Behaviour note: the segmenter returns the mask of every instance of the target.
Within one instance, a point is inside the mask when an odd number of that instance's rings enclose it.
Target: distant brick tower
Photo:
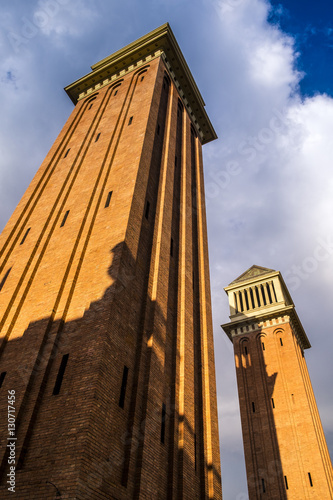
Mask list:
[[[8,444],[7,391],[15,391],[16,425],[16,499],[206,499],[221,499],[221,486],[217,410],[201,146],[217,137],[204,108],[203,101],[170,27],[166,24],[93,66],[92,72],[65,88],[76,106],[1,236],[0,299],[1,325],[0,371],[1,375],[1,498],[13,498],[8,489],[10,448]]]
[[[262,499],[277,500],[286,499],[301,500],[314,499],[323,500],[332,498],[333,486],[332,467],[304,356],[304,349],[311,347],[297,314],[291,298],[280,272],[257,266],[253,266],[225,288],[229,298],[231,323],[221,325],[233,343],[234,349],[247,475],[250,500]]]

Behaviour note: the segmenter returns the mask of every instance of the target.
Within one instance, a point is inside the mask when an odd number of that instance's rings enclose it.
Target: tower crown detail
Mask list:
[[[246,271],[224,288],[228,296],[230,311],[230,322],[222,327],[231,339],[233,329],[251,324],[256,324],[279,317],[283,319],[286,315],[292,319],[298,334],[299,341],[304,349],[311,347],[310,343],[295,310],[294,304],[287,287],[280,272],[275,270],[255,265],[253,265]]]
[[[74,104],[116,80],[124,77],[124,75],[150,63],[155,58],[162,57],[167,68],[169,74],[175,85],[200,139],[202,144],[215,140],[217,136],[205,109],[205,103],[173,33],[169,24],[165,23],[161,26],[95,64],[91,66],[91,72],[64,88]]]

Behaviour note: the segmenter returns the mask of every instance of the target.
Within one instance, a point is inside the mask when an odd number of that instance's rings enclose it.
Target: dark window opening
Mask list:
[[[142,76],[140,80],[142,82],[144,80],[144,76]]]
[[[162,405],[162,412],[161,429],[161,443],[164,444],[165,438],[165,429],[166,411],[166,407],[164,403]]]
[[[92,108],[93,104],[94,103],[91,103],[88,109],[89,110]]]
[[[114,192],[110,191],[107,196],[106,202],[105,204],[105,208],[109,207],[112,195],[112,193]]]
[[[145,216],[145,218],[148,220],[150,208],[150,203],[148,200],[146,203]]]
[[[273,410],[275,407],[275,405],[274,400],[275,399],[271,398]]]
[[[271,304],[273,302],[270,290],[269,284],[267,282],[266,286],[269,299],[269,300]]]
[[[258,306],[261,306],[261,303],[258,290],[256,286],[255,291],[258,303]]]
[[[157,128],[157,135],[161,134],[160,133],[160,126],[158,123]]]
[[[251,308],[254,308],[255,306],[254,298],[253,293],[253,291],[250,287],[249,292],[251,304]]]
[[[265,350],[265,346],[263,341],[262,343],[262,347],[263,351]]]
[[[66,367],[68,360],[69,354],[65,354],[67,355],[63,355],[61,363],[59,369],[55,384],[53,391],[53,395],[58,395],[60,391]]]
[[[6,272],[3,278],[0,283],[0,291],[1,291],[7,279],[12,268],[9,268]]]
[[[289,489],[288,486],[287,476],[284,476],[285,484],[286,489],[288,490]]]
[[[61,224],[60,227],[63,227],[64,226],[69,213],[69,210],[67,210],[64,216]]]
[[[64,156],[65,159],[68,155],[70,151],[70,147],[66,152]],[[92,107],[92,104],[91,105]]]
[[[275,301],[276,303],[277,301],[277,299],[275,289],[273,281],[272,283],[272,288],[274,296],[273,298]]]
[[[132,115],[129,119],[128,125],[131,125],[133,120],[133,116]]]
[[[97,142],[99,140],[101,133],[98,133],[96,137],[95,142]]]
[[[114,93],[114,96],[116,96],[118,92],[118,89],[116,89]]]
[[[313,488],[313,484],[311,474],[312,473],[308,472],[308,476],[311,488],[312,486]]]
[[[22,240],[20,244],[21,245],[23,244],[25,240],[28,235],[29,232],[31,228],[28,228],[25,234],[24,235]]]
[[[266,299],[263,285],[260,285],[263,299],[264,305],[268,305],[266,303]]]
[[[266,492],[265,483],[264,479],[262,477],[262,490],[264,494]]]
[[[1,388],[7,372],[2,372],[0,375],[0,388]]]
[[[124,366],[123,373],[121,388],[120,396],[119,401],[119,406],[120,408],[124,408],[124,406],[126,390],[128,375],[128,367]]]
[[[283,342],[281,337],[280,340],[280,345],[283,346]]]
[[[171,238],[170,247],[170,255],[173,256],[173,247],[174,241],[173,243],[173,238]]]
[[[254,414],[255,412],[255,405],[253,401],[252,403],[252,410]]]
[[[248,290],[244,290],[245,301],[247,310],[251,309],[249,307],[249,305],[247,291]]]
[[[242,296],[241,292],[239,292],[239,296],[240,306],[241,312],[244,310]]]
[[[249,354],[248,353],[248,351],[246,346],[244,347],[245,355]]]

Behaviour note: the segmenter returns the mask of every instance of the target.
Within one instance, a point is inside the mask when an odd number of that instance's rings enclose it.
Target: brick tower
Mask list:
[[[13,498],[8,490],[10,449],[8,444],[7,391],[15,391],[16,428],[15,433],[15,499],[55,499],[221,499],[221,487],[217,411],[201,146],[217,137],[204,108],[204,103],[169,25],[166,24],[93,66],[92,72],[65,88],[75,108],[1,235],[0,299],[1,325],[0,370],[1,376],[1,498]]]
[[[257,266],[253,266],[225,288],[229,298],[231,322],[221,326],[234,344],[234,349],[249,495],[250,500],[264,499],[271,500],[293,499],[302,500],[312,499],[323,500],[332,498],[333,480],[331,463],[304,356],[304,350],[311,347],[297,314],[291,298],[280,272]]]

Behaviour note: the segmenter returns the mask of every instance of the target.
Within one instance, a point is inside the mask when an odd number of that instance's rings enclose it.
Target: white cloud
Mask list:
[[[318,95],[302,100],[297,87],[302,75],[297,69],[298,54],[292,38],[267,21],[270,10],[270,4],[263,0],[225,0],[214,4],[220,15],[220,30],[214,41],[219,55],[218,65],[214,67],[212,84],[214,96],[221,96],[218,111],[211,117],[222,139],[205,147],[205,174],[215,336],[224,335],[218,324],[228,322],[227,299],[221,289],[253,264],[257,264],[279,270],[288,277],[290,286],[297,284],[291,291],[300,317],[313,345],[324,343],[332,348],[332,337],[329,330],[332,293],[333,248],[330,254],[330,241],[333,237],[330,218],[333,211],[333,180],[332,171],[333,143],[331,137],[333,126],[333,99],[326,95]],[[326,383],[333,376],[331,364],[326,350],[314,349],[306,354],[317,399],[320,403],[327,434],[331,435],[333,427],[326,417],[332,410],[332,404],[326,396],[329,390]],[[222,423],[230,420],[230,411],[238,419],[230,398],[237,391],[235,381],[230,375],[232,353],[217,341],[216,346],[218,354],[217,372],[220,394],[219,409]],[[221,432],[221,446],[233,450],[232,440],[239,447],[236,423],[230,435]],[[321,373],[313,368],[318,365],[326,367]],[[318,253],[318,245],[324,245]]]

